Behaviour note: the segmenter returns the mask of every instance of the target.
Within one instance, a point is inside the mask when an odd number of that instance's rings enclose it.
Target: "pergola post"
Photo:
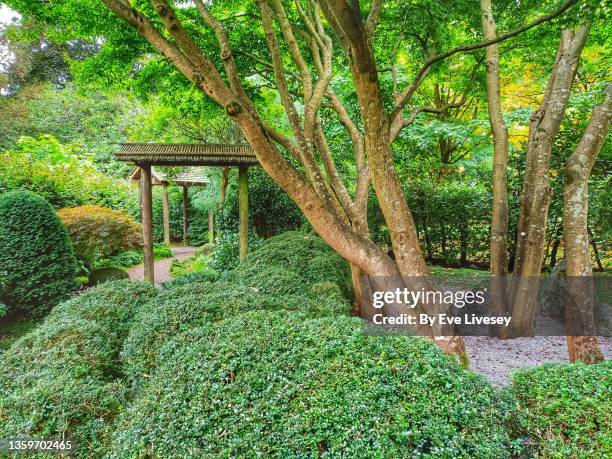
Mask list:
[[[167,185],[163,185],[162,204],[163,202],[163,220],[164,242],[170,246],[171,241],[170,234],[170,212],[169,197],[167,187]]]
[[[208,213],[208,235],[209,243],[214,243],[214,216],[213,211],[209,210]]]
[[[143,238],[144,248],[144,279],[149,282],[154,283],[154,261],[153,246],[152,193],[151,164],[141,164],[141,186],[142,198],[141,196],[142,210]]]
[[[239,166],[239,231],[240,253],[240,260],[244,259],[248,252],[248,195],[248,167],[243,165]]]
[[[188,186],[182,186],[182,199],[183,221],[183,245],[186,246],[188,245],[188,240],[189,218],[189,207],[188,190]]]

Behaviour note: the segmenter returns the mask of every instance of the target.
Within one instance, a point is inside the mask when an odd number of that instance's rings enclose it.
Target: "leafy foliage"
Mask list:
[[[36,139],[25,137],[21,138],[14,149],[0,153],[0,192],[16,190],[29,190],[42,196],[57,209],[78,206],[85,204],[94,204],[123,211],[133,216],[138,216],[138,199],[136,190],[127,186],[123,181],[107,177],[96,170],[88,159],[73,145],[62,145],[53,136],[45,135]]]
[[[29,312],[40,312],[58,302],[76,288],[74,277],[77,271],[76,258],[66,230],[50,205],[42,197],[30,192],[15,191],[0,195],[0,251],[3,255],[0,259],[0,301],[6,303],[11,309]]]
[[[249,168],[249,225],[259,237],[266,238],[291,230],[299,229],[304,224],[304,218],[300,210],[287,194],[260,168]],[[237,178],[230,175],[230,182],[227,193],[227,197],[221,209],[218,219],[218,224],[222,232],[233,231],[238,231],[238,211],[239,207]]]
[[[93,205],[87,205],[74,208],[61,209],[58,214],[62,222],[67,228],[75,249],[77,257],[89,267],[93,266],[98,260],[112,256],[124,251],[136,249],[142,247],[142,227],[128,215],[116,210]]]
[[[145,283],[118,281],[91,290],[57,306],[42,325],[18,341],[2,355],[0,370],[0,431],[11,437],[53,437],[70,436],[78,443],[83,455],[100,456],[107,446],[114,418],[123,408],[127,401],[126,389],[117,378],[120,374],[118,353],[135,313],[144,301],[155,295],[155,288]]]
[[[145,452],[165,455],[188,447],[196,455],[211,457],[245,456],[299,457],[347,455],[353,457],[424,455],[443,457],[508,457],[511,441],[501,425],[504,415],[495,391],[480,376],[462,369],[458,361],[445,356],[428,341],[418,338],[368,336],[363,333],[360,319],[345,317],[311,319],[303,314],[261,311],[243,314],[215,326],[204,326],[179,335],[159,352],[159,368],[132,405],[121,417],[114,437],[113,450],[117,458]]]
[[[220,279],[206,271],[203,276],[194,276],[188,284],[185,280],[172,283],[173,287],[161,293],[158,298],[143,307],[126,342],[123,355],[127,374],[137,383],[156,366],[156,356],[160,347],[176,333],[200,325],[215,322],[250,310],[279,310],[300,311],[312,316],[347,314],[351,306],[345,297],[348,268],[345,262],[317,237],[304,235],[296,232],[270,238],[259,248],[250,253],[237,269],[227,272]]]
[[[515,425],[516,435],[527,438],[531,455],[540,457],[577,457],[581,458],[608,457],[612,451],[612,447],[609,428],[612,422],[612,384],[610,377],[612,362],[606,361],[596,365],[574,364],[549,364],[533,369],[520,371],[514,374],[511,389],[512,394],[517,399],[523,415]]]
[[[222,232],[220,236],[215,241],[215,249],[208,265],[211,268],[220,271],[233,269],[239,264],[239,234],[236,232]],[[251,233],[249,235],[249,250],[252,251],[257,249],[257,247],[261,245],[262,240]]]

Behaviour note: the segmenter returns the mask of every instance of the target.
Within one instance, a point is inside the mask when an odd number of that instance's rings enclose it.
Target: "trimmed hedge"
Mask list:
[[[119,418],[111,449],[115,457],[131,457],[150,454],[164,457],[185,454],[200,457],[399,457],[429,455],[433,457],[509,457],[512,443],[502,424],[510,414],[496,392],[482,377],[463,369],[457,360],[445,356],[431,343],[424,339],[393,336],[369,336],[363,333],[361,319],[345,317],[330,317],[315,319],[300,313],[257,311],[233,317],[216,326],[204,326],[179,335],[160,351],[158,368],[130,408]]]
[[[55,304],[77,288],[75,277],[77,273],[77,261],[66,230],[50,205],[41,197],[31,192],[15,191],[0,195],[0,301],[8,305],[11,312],[18,311],[33,313],[39,313]]]
[[[127,392],[121,379],[119,352],[135,313],[142,304],[156,294],[154,288],[144,283],[119,281],[102,285],[57,306],[39,327],[20,339],[0,357],[0,431],[6,438],[43,438],[67,436],[76,440],[81,455],[99,457],[108,445],[114,417],[123,410],[127,400]]]
[[[535,368],[514,373],[511,392],[518,402],[522,416],[513,424],[516,436],[524,438],[528,448],[529,455],[556,458],[601,458],[612,457],[612,361],[609,360],[595,365],[576,364],[550,364]]]
[[[224,282],[202,282],[189,284],[162,292],[157,298],[142,307],[127,338],[122,355],[125,372],[133,382],[141,382],[144,375],[148,376],[156,366],[156,357],[159,349],[177,333],[205,324],[216,322],[225,318],[249,311],[258,310],[273,311],[277,310],[300,311],[311,317],[347,314],[351,306],[335,286],[325,285],[319,287],[333,294],[323,296],[319,290],[299,294],[286,292],[282,295],[263,291],[250,287]]]
[[[142,227],[130,216],[119,211],[95,205],[87,205],[78,207],[58,210],[58,215],[68,231],[75,248],[77,256],[87,266],[91,268],[97,261],[117,254],[124,251],[142,248]]]
[[[292,272],[286,276],[292,276],[291,283],[296,292],[307,290],[314,284],[322,281],[332,282],[338,285],[346,296],[351,296],[351,281],[349,268],[347,262],[331,249],[323,240],[316,236],[297,231],[290,231],[268,239],[256,250],[252,251],[234,272],[236,281],[248,286],[252,282],[258,284],[257,280],[263,281],[266,285],[270,285],[274,282],[265,279],[266,275],[264,273],[272,268],[276,268],[276,275],[284,275],[280,272]],[[296,282],[299,277],[300,282]]]

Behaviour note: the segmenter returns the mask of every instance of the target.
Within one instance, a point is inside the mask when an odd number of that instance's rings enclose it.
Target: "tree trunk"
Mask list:
[[[557,261],[557,259],[558,249],[560,245],[561,239],[557,238],[553,240],[550,258],[549,268],[552,270],[556,265]]]
[[[534,334],[534,321],[545,240],[548,210],[552,193],[549,182],[549,168],[552,145],[563,118],[578,65],[580,54],[588,35],[589,25],[582,25],[575,32],[568,29],[563,30],[551,76],[541,105],[531,116],[529,130],[528,148],[517,231],[518,241],[516,250],[514,270],[514,283],[511,293],[510,303],[512,307],[512,333],[516,336],[529,336]]]
[[[166,184],[163,187],[162,201],[163,207],[162,212],[163,210],[163,223],[164,241],[167,245],[171,245],[170,224],[170,210],[169,197]]]
[[[596,363],[604,359],[597,339],[593,315],[594,290],[592,280],[592,263],[589,247],[589,238],[587,226],[588,206],[588,182],[592,168],[606,138],[612,116],[612,85],[610,85],[603,103],[594,109],[589,123],[584,134],[575,151],[566,163],[565,174],[563,220],[564,241],[568,297],[566,308],[566,324],[572,328],[567,337],[569,361],[579,360],[588,363]],[[576,336],[576,330],[580,331],[582,336]]]
[[[489,118],[494,144],[492,180],[492,214],[490,238],[490,249],[489,270],[492,278],[490,287],[491,309],[492,313],[497,316],[506,316],[510,313],[507,299],[506,279],[508,272],[507,240],[508,224],[508,203],[507,174],[508,152],[509,148],[507,128],[503,119],[500,91],[499,60],[499,46],[495,44],[486,48],[487,90],[488,110]],[[493,16],[491,0],[481,0],[482,24],[485,39],[493,39],[497,36],[496,29],[496,24]],[[499,338],[508,338],[508,333],[507,327],[497,327],[496,332]]]
[[[460,228],[460,266],[463,267],[467,265],[468,238],[468,230],[466,226],[462,225]]]
[[[401,275],[408,284],[408,288],[433,288],[429,280],[429,271],[421,252],[415,225],[403,193],[400,181],[395,170],[392,154],[389,119],[384,110],[376,65],[371,46],[358,14],[343,0],[322,0],[321,5],[327,19],[340,36],[344,38],[344,44],[352,43],[346,49],[350,56],[350,65],[364,128],[364,142],[369,164],[373,186],[390,233],[395,260]],[[449,330],[434,330],[435,339],[445,353],[466,356],[462,337],[448,336]],[[430,305],[424,305],[425,310],[429,313]]]

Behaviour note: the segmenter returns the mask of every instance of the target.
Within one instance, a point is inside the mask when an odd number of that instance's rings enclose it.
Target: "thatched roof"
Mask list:
[[[167,185],[169,183],[164,173],[156,170],[152,168],[151,173],[151,181],[153,186],[163,185]],[[139,182],[141,178],[141,169],[137,166],[130,174],[128,178],[130,181]]]
[[[247,144],[234,145],[228,144],[166,144],[144,143],[124,143],[115,155],[118,160],[143,164],[171,166],[246,166],[257,165],[258,161],[251,147]]]
[[[172,182],[177,184],[179,186],[204,186],[211,182],[201,167],[190,167],[181,172],[173,179],[169,179],[164,173],[153,168],[151,168],[152,183],[153,186],[160,185],[167,185]],[[141,178],[141,171],[140,167],[136,167],[130,174],[128,178],[130,181],[139,182]]]
[[[174,181],[177,185],[182,186],[203,186],[211,182],[200,167],[191,167],[177,175]]]

